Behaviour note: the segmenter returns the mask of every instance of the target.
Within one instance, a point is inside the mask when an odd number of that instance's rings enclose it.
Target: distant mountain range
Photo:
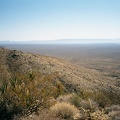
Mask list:
[[[116,38],[118,39],[65,39],[51,40],[30,40],[22,41],[24,40],[19,41],[21,40],[17,41],[9,40],[4,40],[0,41],[0,44],[87,44],[102,43],[120,43],[120,38]]]

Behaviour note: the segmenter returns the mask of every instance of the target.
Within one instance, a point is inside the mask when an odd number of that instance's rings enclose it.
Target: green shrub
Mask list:
[[[98,103],[100,107],[105,108],[103,107],[109,106],[113,103],[115,102],[111,99],[110,93],[102,92],[95,92],[83,90],[82,93],[82,98],[84,99],[88,99],[89,98],[93,100]]]
[[[80,104],[82,100],[82,99],[79,95],[75,94],[73,94],[70,100],[69,100],[71,104],[75,105],[76,107],[80,107],[81,105]]]
[[[1,118],[7,117],[8,119],[11,118],[12,115],[17,114],[26,114],[28,115],[32,113],[32,112],[36,112],[40,107],[47,107],[51,104],[48,101],[50,97],[57,97],[64,92],[64,87],[60,81],[59,83],[59,76],[56,72],[49,75],[42,75],[41,73],[33,72],[32,73],[22,74],[18,73],[10,78],[9,80],[3,80],[0,87],[0,114]]]

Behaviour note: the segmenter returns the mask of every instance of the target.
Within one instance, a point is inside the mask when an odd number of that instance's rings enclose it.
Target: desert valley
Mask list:
[[[3,97],[1,100],[2,108],[4,107],[6,108],[2,109],[0,114],[4,114],[1,118],[5,119],[9,119],[13,118],[13,114],[23,116],[24,118],[21,117],[16,119],[24,120],[28,119],[49,119],[42,117],[36,117],[35,109],[39,112],[42,110],[50,111],[51,106],[62,102],[58,101],[60,100],[65,103],[69,103],[76,106],[79,110],[80,114],[77,119],[89,119],[94,120],[101,119],[100,116],[103,115],[103,118],[106,120],[112,119],[119,120],[119,114],[120,110],[119,106],[120,102],[120,77],[119,75],[120,71],[119,67],[120,67],[120,44],[106,44],[72,45],[35,45],[37,44],[30,45],[18,44],[20,45],[12,44],[2,44],[0,50],[0,58],[1,80],[1,97],[3,93]],[[73,115],[71,118],[63,116],[62,119],[73,119]],[[59,119],[59,115],[55,118],[52,116],[51,120],[55,119]],[[103,110],[105,114],[101,113],[97,113],[99,111]],[[99,114],[101,115],[95,118],[94,114]],[[55,102],[47,104],[50,100]],[[31,79],[35,80],[32,84],[30,80]],[[40,84],[43,86],[36,86],[35,82],[39,85]],[[28,108],[33,106],[33,111]],[[8,90],[12,88],[11,92],[10,94]],[[25,97],[28,93],[29,99]],[[48,112],[49,118],[52,114]],[[25,92],[22,93],[22,86]],[[45,98],[45,101],[38,100]],[[34,103],[37,106],[34,110]],[[96,108],[91,111],[91,107]],[[17,99],[14,95],[18,94]],[[28,116],[32,115],[34,116],[31,118]],[[90,112],[86,113],[87,110],[90,110]],[[41,102],[36,103],[36,100]],[[42,91],[48,91],[48,93],[44,92]],[[45,93],[43,96],[41,92]],[[22,84],[25,83],[26,87]],[[23,103],[26,101],[28,104]],[[9,101],[5,100],[9,98]],[[6,106],[3,104],[9,104]],[[28,117],[25,118],[26,114]],[[20,83],[16,80],[18,79]],[[24,108],[25,111],[23,115]],[[4,116],[8,116],[7,118]],[[7,82],[6,84],[5,79]],[[8,111],[5,113],[3,112]],[[33,95],[36,94],[36,96]]]

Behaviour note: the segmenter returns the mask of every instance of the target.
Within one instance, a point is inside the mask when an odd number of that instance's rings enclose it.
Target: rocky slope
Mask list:
[[[42,72],[42,74],[49,74],[57,71],[61,77],[60,81],[62,82],[68,91],[75,92],[79,91],[80,90],[99,91],[111,92],[111,93],[116,95],[118,97],[115,99],[120,99],[119,97],[120,95],[120,89],[115,80],[100,73],[95,70],[81,67],[80,66],[76,66],[67,61],[60,59],[52,57],[34,54],[28,53],[23,53],[22,51],[10,50],[4,48],[0,48],[0,63],[1,75],[1,79],[2,79],[3,70],[2,72],[3,67],[5,72],[6,69],[6,75],[12,74],[16,72],[25,72],[33,70]]]

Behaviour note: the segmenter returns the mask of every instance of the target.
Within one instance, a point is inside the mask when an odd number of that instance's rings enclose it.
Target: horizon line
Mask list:
[[[17,42],[22,41],[22,42],[26,41],[50,41],[63,40],[119,40],[120,38],[120,37],[118,38],[69,38],[55,39],[44,39],[42,40],[38,39],[40,40],[35,39],[35,40],[34,39],[30,40],[22,40],[24,39],[20,40],[10,40],[12,39],[8,40],[10,39],[6,40],[0,40],[0,42],[3,41],[16,41]]]

